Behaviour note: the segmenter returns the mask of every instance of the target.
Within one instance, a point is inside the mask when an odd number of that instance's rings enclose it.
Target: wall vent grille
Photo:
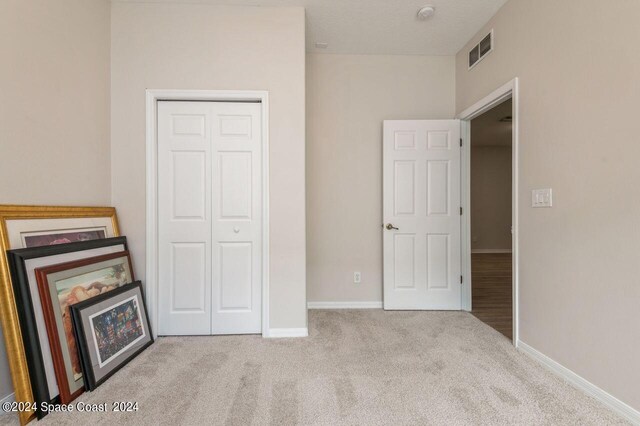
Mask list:
[[[468,55],[469,61],[469,69],[473,68],[477,64],[493,50],[493,30],[491,30],[481,41],[470,50]]]

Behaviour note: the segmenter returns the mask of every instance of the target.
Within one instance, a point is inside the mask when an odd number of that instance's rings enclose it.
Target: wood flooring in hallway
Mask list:
[[[495,253],[487,254],[473,253],[472,258],[472,314],[479,319],[504,335],[511,340],[512,338],[512,254]]]

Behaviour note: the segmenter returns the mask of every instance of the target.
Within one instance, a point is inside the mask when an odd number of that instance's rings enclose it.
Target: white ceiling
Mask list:
[[[476,146],[511,146],[512,142],[512,123],[499,120],[512,115],[512,101],[508,100],[486,112],[480,116],[472,120],[471,125],[471,145]]]
[[[497,11],[508,0],[195,0],[154,0],[161,2],[207,3],[221,5],[276,6],[302,6],[306,8],[307,52],[353,54],[397,54],[420,55],[455,55]],[[417,18],[418,9],[428,4],[435,5],[436,14],[425,22]],[[319,49],[314,46],[317,42],[328,43],[327,49]]]

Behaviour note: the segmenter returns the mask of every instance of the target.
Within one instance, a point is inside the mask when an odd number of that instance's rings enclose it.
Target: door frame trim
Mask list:
[[[262,139],[262,303],[261,328],[263,337],[269,337],[269,197],[269,91],[214,90],[180,90],[146,89],[146,270],[145,297],[153,334],[157,338],[158,310],[158,198],[157,172],[158,168],[157,139],[157,101],[184,101],[257,102],[261,103]]]
[[[464,211],[469,213],[462,216],[461,231],[461,254],[463,275],[462,304],[462,310],[472,311],[472,293],[470,215],[470,160],[471,120],[486,112],[506,100],[512,99],[512,225],[512,288],[513,330],[512,341],[514,346],[518,348],[519,336],[519,229],[518,212],[519,150],[519,81],[516,77],[469,107],[464,110],[457,116],[461,121],[461,135],[463,140],[461,166],[461,200]]]

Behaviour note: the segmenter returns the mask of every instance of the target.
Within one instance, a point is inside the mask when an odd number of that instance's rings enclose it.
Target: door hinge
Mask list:
[[[460,214],[462,217],[463,213],[463,207],[460,207]]]
[[[460,279],[460,284],[463,284],[463,277],[461,274]]]
[[[460,138],[460,147],[464,146],[463,145],[463,140],[464,139]]]

